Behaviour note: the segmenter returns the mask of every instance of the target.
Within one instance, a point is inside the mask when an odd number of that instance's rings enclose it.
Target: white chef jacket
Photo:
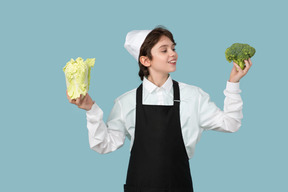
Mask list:
[[[185,146],[189,159],[193,156],[196,144],[199,140],[203,130],[213,130],[225,132],[235,132],[240,128],[241,124],[243,103],[240,94],[239,83],[232,83],[227,80],[226,88],[224,91],[225,98],[224,103],[224,111],[220,110],[213,102],[211,102],[208,94],[198,87],[179,82],[180,96],[180,117],[182,133]],[[103,120],[103,111],[95,102],[90,110],[86,112],[90,148],[102,154],[111,152],[117,149],[123,145],[126,137],[131,140],[130,145],[130,151],[132,148],[134,139],[136,110],[136,88],[128,92],[127,92],[115,99],[113,107],[106,124]],[[173,105],[173,82],[171,76],[169,76],[165,83],[160,88],[145,78],[143,80],[143,104],[158,105]]]

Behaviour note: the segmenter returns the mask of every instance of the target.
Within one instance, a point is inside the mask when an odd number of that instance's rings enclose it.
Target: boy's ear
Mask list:
[[[144,65],[145,67],[149,67],[151,64],[150,63],[150,59],[146,56],[141,56],[139,59],[139,60],[143,66]]]

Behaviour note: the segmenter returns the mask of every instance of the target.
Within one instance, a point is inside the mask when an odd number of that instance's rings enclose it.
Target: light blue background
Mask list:
[[[211,131],[205,132],[197,146],[195,155],[190,161],[195,192],[219,191],[223,192],[262,191],[287,191],[287,128],[287,71],[288,17],[286,1],[254,1],[248,0],[236,1],[228,0],[216,1],[212,0],[194,1],[110,1],[1,1],[0,6],[1,33],[0,37],[1,73],[1,120],[0,147],[1,151],[0,178],[0,191],[72,191],[123,191],[129,157],[129,140],[118,150],[110,154],[100,155],[89,148],[85,112],[67,101],[65,78],[62,69],[71,58],[97,58],[91,73],[90,95],[104,111],[104,117],[106,121],[113,104],[114,99],[125,92],[137,87],[141,82],[137,75],[138,67],[136,62],[123,47],[126,34],[133,29],[151,29],[160,24],[171,30],[177,43],[178,56],[177,71],[171,75],[176,80],[201,87],[205,91],[210,94],[212,100],[222,109],[224,98],[223,92],[233,65],[225,60],[224,51],[234,42],[248,43],[258,50],[252,60],[253,66],[247,75],[241,81],[242,96],[244,103],[243,113],[244,117],[242,127],[238,132],[230,134]]]

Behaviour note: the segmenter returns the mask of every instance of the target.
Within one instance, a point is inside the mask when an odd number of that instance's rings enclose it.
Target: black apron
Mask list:
[[[190,172],[189,161],[182,136],[180,120],[180,112],[179,108],[180,102],[180,95],[178,83],[173,80],[174,100],[174,105],[142,105],[142,84],[137,88],[136,95],[137,104],[136,107],[136,121],[134,142],[131,152],[126,181],[124,188],[124,192],[193,192],[192,180]]]

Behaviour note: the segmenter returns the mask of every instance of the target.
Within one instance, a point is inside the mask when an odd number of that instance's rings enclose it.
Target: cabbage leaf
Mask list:
[[[85,96],[89,89],[90,81],[90,72],[92,67],[94,67],[95,59],[96,58],[87,58],[85,62],[80,56],[76,60],[72,59],[68,62],[67,62],[65,67],[63,69],[66,79],[66,83],[68,94],[69,95],[71,99],[75,99],[79,97],[80,97],[81,93],[84,97]]]

